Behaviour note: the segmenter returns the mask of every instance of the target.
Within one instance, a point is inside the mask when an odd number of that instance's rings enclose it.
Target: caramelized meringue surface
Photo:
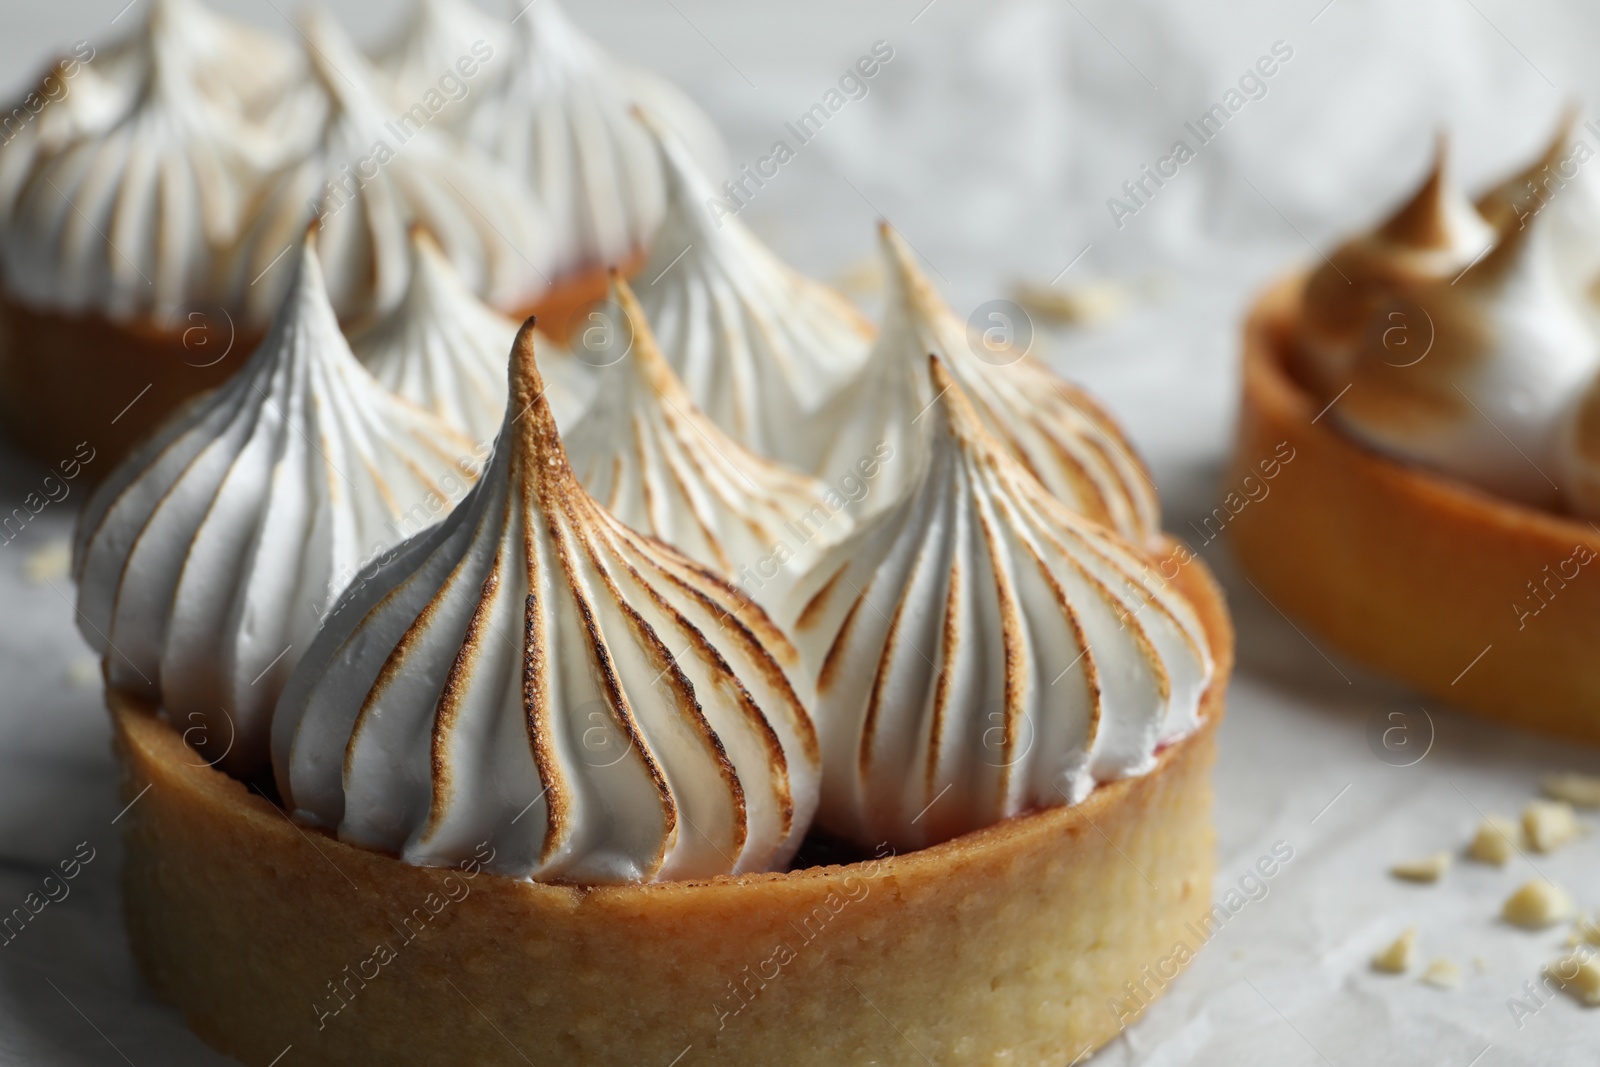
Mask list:
[[[966,390],[936,355],[929,360],[935,396],[922,429],[928,438],[911,492],[820,561],[797,590],[786,612],[808,677],[814,678],[824,763],[820,824],[861,844],[886,840],[898,848],[922,847],[1034,808],[1080,802],[1098,782],[1147,772],[1159,747],[1192,732],[1213,667],[1203,627],[1185,597],[1158,577],[1140,550],[1055,500],[988,429]]]
[[[278,785],[295,818],[336,829],[341,839],[426,865],[458,863],[485,842],[495,850],[491,868],[516,877],[592,884],[706,877],[781,866],[797,847],[815,807],[819,760],[813,727],[779,664],[793,649],[759,609],[676,551],[621,524],[587,495],[569,466],[534,361],[532,322],[517,336],[504,424],[490,466],[467,500],[439,527],[406,543],[372,580],[351,587],[282,696],[273,730]]]
[[[92,647],[105,654],[108,685],[156,699],[208,760],[243,778],[259,773],[269,764],[269,718],[283,684],[346,582],[412,529],[437,521],[473,480],[470,444],[432,416],[386,392],[357,362],[337,328],[311,239],[306,240],[292,265],[293,284],[266,340],[234,379],[176,414],[97,489],[80,520],[74,555],[80,629]]]

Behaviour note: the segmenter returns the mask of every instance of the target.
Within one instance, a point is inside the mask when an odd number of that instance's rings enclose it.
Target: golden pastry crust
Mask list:
[[[1600,739],[1600,573],[1600,532],[1588,523],[1506,501],[1375,453],[1341,434],[1318,401],[1287,371],[1305,280],[1299,275],[1274,284],[1257,302],[1245,326],[1243,401],[1230,485],[1237,484],[1285,445],[1294,457],[1272,484],[1271,495],[1241,510],[1227,526],[1245,571],[1277,608],[1307,623],[1315,638],[1442,701],[1523,727],[1591,742]]]
[[[1201,563],[1190,562],[1177,578],[1204,618],[1218,664],[1198,733],[1163,751],[1152,774],[1103,785],[1082,805],[1035,812],[918,852],[784,873],[593,889],[528,883],[480,873],[414,867],[297,826],[282,811],[209,766],[159,716],[119,695],[110,696],[127,800],[125,898],[130,939],[148,980],[208,1042],[249,1062],[269,1063],[291,1045],[294,1064],[582,1063],[588,1067],[683,1062],[774,1065],[921,1064],[1059,1067],[1114,1036],[1136,1007],[1158,996],[1198,944],[1214,868],[1210,772],[1232,654],[1232,635],[1220,593]]]

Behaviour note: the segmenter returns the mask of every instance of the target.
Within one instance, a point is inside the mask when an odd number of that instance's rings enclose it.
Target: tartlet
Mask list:
[[[110,698],[127,801],[125,892],[130,939],[147,979],[210,1044],[250,1062],[269,1062],[290,1046],[297,1063],[524,1064],[527,1058],[596,1065],[694,1062],[829,1065],[844,1063],[1061,1066],[1112,1039],[1205,941],[1214,864],[1210,772],[1231,654],[1231,633],[1220,595],[1200,562],[1190,562],[1176,579],[1204,619],[1218,664],[1197,732],[1161,752],[1153,772],[1101,786],[1082,804],[1036,811],[904,856],[871,850],[858,862],[700,881],[586,888],[515,881],[468,863],[460,870],[416,867],[293,824],[278,807],[211,767],[149,706],[119,695]]]
[[[1228,531],[1246,572],[1268,599],[1338,649],[1437,698],[1511,723],[1583,740],[1600,739],[1600,672],[1592,651],[1600,635],[1600,588],[1581,576],[1600,551],[1600,503],[1590,493],[1600,446],[1600,324],[1593,286],[1600,263],[1600,190],[1580,165],[1591,149],[1576,141],[1570,112],[1541,158],[1471,201],[1452,179],[1443,137],[1429,172],[1412,195],[1373,229],[1344,241],[1316,270],[1274,284],[1259,298],[1244,328],[1243,404],[1228,501],[1205,526]]]
[[[1600,553],[1600,532],[1589,522],[1502,499],[1444,476],[1392,459],[1351,440],[1321,415],[1325,405],[1289,371],[1305,279],[1299,275],[1277,282],[1258,299],[1244,327],[1244,392],[1229,486],[1270,485],[1270,495],[1233,509],[1224,525],[1246,573],[1275,606],[1308,624],[1313,637],[1438,699],[1517,725],[1588,742],[1600,741],[1600,675],[1594,651],[1600,639],[1600,584],[1580,578]],[[1266,468],[1279,475],[1263,484]]]

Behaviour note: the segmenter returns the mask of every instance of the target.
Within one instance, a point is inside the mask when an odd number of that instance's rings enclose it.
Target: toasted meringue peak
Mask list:
[[[842,537],[852,525],[845,498],[817,480],[751,453],[700,412],[662,355],[632,289],[613,272],[613,298],[619,310],[621,328],[610,331],[615,351],[595,352],[592,357],[609,365],[598,371],[597,398],[576,428],[567,434],[567,454],[584,487],[616,518],[635,530],[652,535],[733,580],[764,605],[777,602],[791,576],[824,545]]]
[[[350,338],[353,351],[385,387],[436,415],[485,449],[492,443],[502,421],[506,396],[507,359],[518,325],[482,302],[463,284],[427,230],[414,225],[411,236],[412,262],[407,294],[390,314]],[[572,356],[540,338],[540,361],[558,424],[568,427],[578,418],[593,392],[592,374]]]
[[[372,581],[353,586],[298,669],[277,709],[273,740],[277,782],[296,819],[336,828],[341,839],[428,866],[459,862],[484,844],[493,849],[492,869],[516,877],[587,884],[702,878],[781,866],[796,849],[815,806],[819,757],[810,721],[774,654],[793,655],[784,638],[755,605],[675,551],[617,521],[583,490],[568,464],[535,361],[531,321],[516,338],[504,425],[485,476],[444,524],[404,544]]]
[[[1373,447],[1424,465],[1510,500],[1546,507],[1557,505],[1561,421],[1600,365],[1600,341],[1558,269],[1551,247],[1557,217],[1545,212],[1520,229],[1507,229],[1488,254],[1453,278],[1444,276],[1392,283],[1385,302],[1373,306],[1382,323],[1364,331],[1348,371],[1349,392],[1330,410],[1339,427]]]
[[[540,205],[501,166],[434,128],[429,107],[397,115],[382,99],[372,69],[329,15],[316,9],[304,19],[312,70],[331,102],[314,151],[276,178],[237,252],[229,278],[229,305],[240,308],[248,322],[264,318],[275,305],[288,276],[275,265],[314,214],[321,224],[320,252],[332,302],[342,322],[390,311],[405,294],[409,273],[408,227],[415,220],[432,233],[467,287],[498,308],[526,307],[548,281],[551,223]]]
[[[89,643],[105,655],[108,684],[155,698],[209,760],[244,778],[265,769],[270,759],[268,718],[283,684],[339,592],[369,560],[443,515],[472,481],[470,444],[434,418],[387,392],[355,361],[334,320],[310,239],[292,265],[293,285],[263,344],[234,379],[176,414],[97,489],[80,520],[75,548],[79,625]]]
[[[917,431],[912,425],[935,395],[926,378],[926,356],[937,354],[951,379],[960,384],[984,425],[1050,492],[1070,508],[1113,529],[1136,544],[1147,544],[1159,534],[1159,505],[1153,484],[1133,449],[1107,414],[1089,397],[1022,352],[998,362],[980,358],[968,327],[952,312],[920,270],[904,241],[886,224],[880,227],[890,282],[885,321],[861,382],[841,393],[820,422],[831,429],[831,446],[818,468],[825,472],[849,467],[870,441],[889,440],[901,456],[914,448]],[[889,501],[916,477],[914,464],[900,462],[890,469],[880,501]],[[916,398],[905,376],[914,375]]]
[[[920,427],[928,436],[912,491],[825,556],[796,591],[786,615],[807,672],[816,679],[816,714],[825,755],[820,825],[858,842],[917,848],[990,824],[1028,809],[1078,802],[1099,782],[1149,771],[1159,747],[1193,731],[1213,667],[1204,631],[1191,605],[1147,566],[1143,554],[1105,527],[1072,511],[1047,492],[990,431],[969,395],[939,357],[930,359],[934,398]]]
[[[1456,183],[1448,163],[1448,141],[1440,134],[1432,167],[1418,190],[1375,230],[1344,243],[1309,279],[1296,341],[1299,369],[1305,381],[1329,398],[1347,386],[1356,351],[1373,331],[1393,339],[1402,335],[1382,332],[1388,321],[1375,325],[1410,286],[1455,277],[1493,244],[1497,234]]]
[[[417,0],[399,33],[374,56],[374,63],[389,86],[391,100],[403,110],[425,100],[429,93],[461,92],[467,96],[506,76],[511,62],[513,31],[502,19],[492,16],[470,0]],[[458,127],[465,121],[468,107],[445,107],[437,118],[443,126]]]
[[[613,58],[576,26],[554,0],[542,0],[528,7],[515,22],[515,54],[504,77],[480,95],[465,128],[469,138],[499,159],[539,194],[555,222],[556,272],[562,275],[622,263],[646,248],[663,214],[663,190],[660,168],[646,132],[629,111],[635,102],[654,103],[669,117],[692,127],[687,133],[703,140],[710,125],[677,91]]]
[[[823,405],[859,373],[872,339],[872,327],[844,297],[784,264],[726,209],[681,142],[659,118],[641,109],[641,117],[655,134],[666,179],[667,209],[649,262],[639,274],[640,300],[667,357],[699,407],[727,433],[754,451],[808,471],[815,467],[833,428],[815,418]]]
[[[267,104],[285,93],[295,70],[293,55],[279,41],[211,13],[191,0],[158,0],[140,30],[89,63],[63,59],[44,80],[40,91],[59,98],[9,138],[0,156],[0,247],[7,289],[29,303],[74,312],[94,311],[116,320],[172,327],[186,311],[207,305],[218,260],[238,234],[242,213],[269,172],[299,148],[295,137],[270,121]],[[276,111],[306,112],[289,106],[302,98],[290,93]]]
[[[1549,146],[1532,164],[1493,188],[1477,201],[1479,210],[1501,234],[1507,234],[1527,228],[1538,220],[1548,229],[1549,252],[1560,277],[1575,299],[1585,306],[1592,320],[1600,315],[1592,290],[1600,273],[1600,177],[1591,163],[1596,149],[1578,136],[1578,109],[1570,104],[1561,115]]]

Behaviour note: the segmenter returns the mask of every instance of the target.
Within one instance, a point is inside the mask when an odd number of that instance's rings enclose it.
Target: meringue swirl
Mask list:
[[[434,414],[487,450],[499,429],[505,405],[507,357],[518,328],[515,323],[479,300],[461,281],[430,234],[420,226],[412,226],[410,276],[406,295],[391,313],[350,337],[352,349],[384,387]],[[542,370],[559,426],[568,426],[580,415],[593,392],[592,375],[573,356],[540,340]]]
[[[635,100],[655,105],[669,120],[688,124],[693,135],[704,141],[711,124],[679,94],[650,75],[617,61],[575,26],[555,0],[540,0],[523,11],[514,24],[516,47],[508,74],[479,96],[464,129],[469,139],[504,163],[538,195],[554,219],[555,272],[562,277],[596,267],[619,266],[646,248],[663,215],[663,185],[655,152],[645,131],[630,112]]]
[[[329,303],[311,239],[297,255],[292,288],[264,343],[231,381],[178,412],[97,489],[80,520],[75,547],[79,626],[88,642],[105,656],[108,685],[156,699],[207,759],[239,777],[251,778],[270,763],[269,717],[284,682],[338,593],[365,563],[402,539],[408,527],[437,520],[473,480],[470,444],[428,414],[389,394],[357,362],[341,335]]]
[[[1509,500],[1542,507],[1558,506],[1562,494],[1552,475],[1561,464],[1562,426],[1579,395],[1600,368],[1600,343],[1578,281],[1559,251],[1570,244],[1571,214],[1561,207],[1563,192],[1533,211],[1514,197],[1524,179],[1504,183],[1481,201],[1488,220],[1449,185],[1442,150],[1421,191],[1374,234],[1350,241],[1308,284],[1299,342],[1331,404],[1330,419],[1345,433],[1379,451],[1422,465]],[[1485,232],[1489,241],[1475,250],[1470,243]]]
[[[787,578],[824,545],[845,535],[852,526],[845,499],[812,478],[751,453],[702,415],[662,356],[632,289],[613,272],[612,293],[624,328],[610,331],[612,349],[594,351],[589,357],[609,364],[598,372],[597,399],[565,440],[568,458],[585,487],[618,521],[657,538],[742,585],[759,603],[770,605],[783,595]],[[752,571],[767,556],[778,565],[771,576]]]
[[[589,884],[713,877],[781,866],[796,849],[815,807],[819,760],[813,728],[782,667],[794,650],[758,608],[680,554],[610,517],[583,489],[569,466],[535,364],[531,320],[516,339],[505,419],[490,466],[467,500],[439,527],[407,542],[371,581],[353,586],[296,672],[277,709],[273,741],[277,780],[287,806],[301,821],[336,828],[340,839],[427,866],[458,862],[485,841],[495,850],[491,868],[513,877]]]
[[[1098,782],[1149,772],[1160,747],[1192,732],[1214,669],[1205,632],[1189,601],[1154,573],[1143,554],[1106,528],[1068,509],[1048,493],[989,430],[965,388],[935,355],[928,368],[935,394],[922,428],[929,438],[913,491],[824,558],[795,593],[792,632],[815,688],[824,764],[819,824],[860,844],[887,841],[898,849],[923,847],[1035,808],[1080,802]]]
[[[641,111],[656,138],[666,182],[666,212],[650,258],[638,276],[646,281],[639,299],[667,358],[698,407],[729,435],[756,452],[804,470],[815,470],[834,428],[816,417],[825,404],[860,373],[873,337],[872,327],[841,295],[785,265],[736,217],[714,218],[705,205],[714,198],[713,190],[682,144],[657,116]]]
[[[227,305],[239,309],[247,323],[264,319],[280,299],[287,274],[273,268],[313,216],[321,222],[319,246],[333,304],[343,322],[388,312],[404,297],[409,274],[408,228],[417,221],[431,232],[468,288],[498,308],[523,308],[533,301],[549,281],[552,224],[540,204],[494,161],[408,112],[398,115],[382,100],[375,73],[330,16],[315,10],[304,20],[312,71],[331,103],[314,150],[276,178],[234,254],[226,289]]]
[[[63,97],[11,137],[0,155],[0,250],[8,291],[33,305],[171,328],[212,296],[213,277],[241,227],[245,211],[270,172],[298,149],[298,140],[281,118],[285,112],[302,121],[309,115],[304,97],[287,91],[299,65],[281,42],[212,14],[189,0],[158,0],[139,33],[90,62],[76,67]]]
[[[892,440],[901,455],[915,449],[914,421],[934,396],[925,374],[927,355],[938,355],[949,377],[960,385],[983,423],[1002,445],[1062,503],[1139,545],[1153,544],[1160,531],[1159,503],[1149,474],[1116,424],[1086,393],[1066,382],[1026,354],[1007,354],[994,363],[977,355],[979,344],[916,266],[913,253],[888,225],[879,226],[890,283],[884,324],[860,382],[841,393],[822,419],[832,442],[819,467],[822,472],[847,468],[860,454],[865,440]],[[916,477],[912,465],[902,464],[894,475],[902,489]],[[915,374],[914,396],[903,368]]]
[[[509,65],[513,34],[508,24],[468,0],[418,0],[398,34],[374,56],[374,64],[390,88],[390,97],[398,107],[408,108],[431,92],[439,93],[441,79],[454,79],[469,96],[474,87],[463,81],[467,70],[476,70],[480,59],[489,69],[482,73],[491,84],[504,76],[502,64]],[[471,107],[445,107],[438,117],[441,124],[452,129],[463,125]]]

